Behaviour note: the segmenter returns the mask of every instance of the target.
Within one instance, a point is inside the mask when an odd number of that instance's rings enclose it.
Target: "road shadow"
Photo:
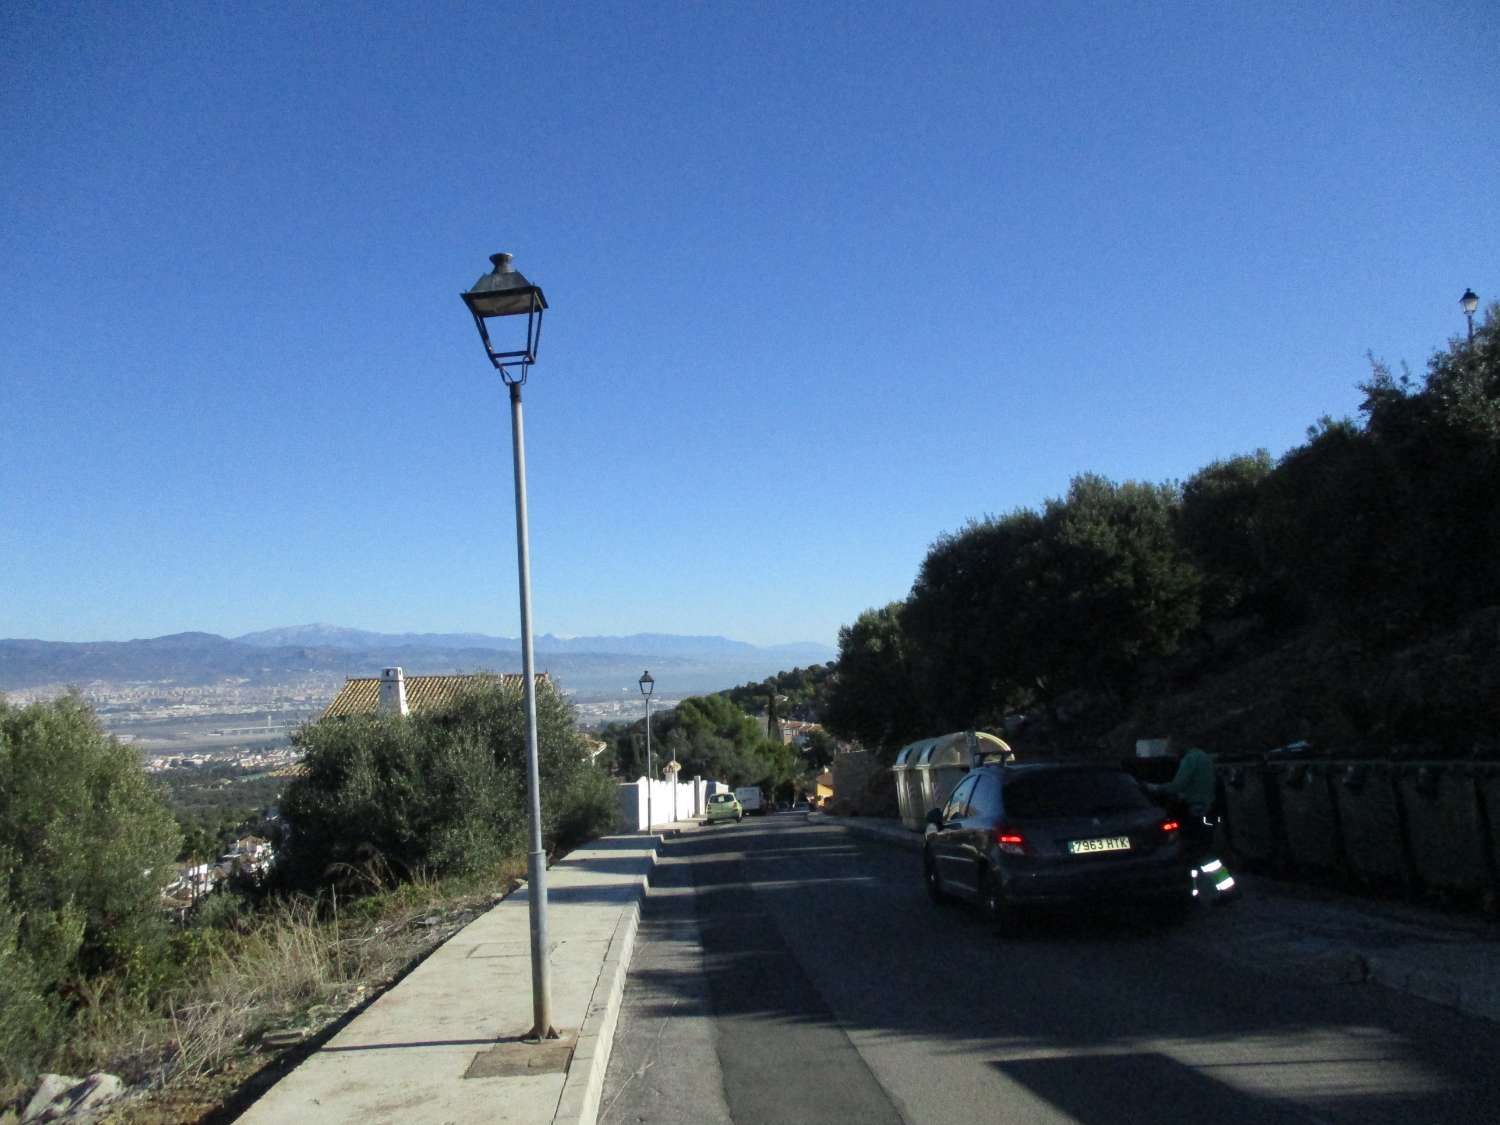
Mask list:
[[[1443,1121],[1493,1120],[1494,1103],[1487,1090],[1500,1037],[1497,1026],[1366,985],[1319,982],[1208,958],[1200,944],[1215,938],[1197,919],[1175,927],[1145,911],[1038,915],[1013,938],[1001,938],[962,905],[932,905],[921,886],[919,853],[853,837],[840,827],[805,822],[686,834],[665,844],[642,919],[673,939],[675,922],[695,922],[714,1017],[768,1034],[791,1025],[835,1026],[874,1044],[912,1042],[989,1058],[1000,1073],[1082,1122],[1129,1121],[1175,1111],[1230,1121],[1308,1120],[1307,1105],[1329,1119],[1408,1122],[1414,1110]],[[701,985],[665,972],[651,977],[662,1017]],[[1211,1059],[1233,1057],[1233,1069],[1216,1068]],[[1278,1091],[1296,1090],[1295,1106]]]
[[[1307,1116],[1284,1102],[1234,1089],[1207,1075],[1202,1068],[1191,1067],[1158,1052],[1128,1053],[1021,1059],[990,1063],[1000,1074],[1042,1098],[1081,1125],[1111,1125],[1158,1120],[1212,1122],[1216,1125],[1271,1125],[1289,1121],[1307,1121]]]

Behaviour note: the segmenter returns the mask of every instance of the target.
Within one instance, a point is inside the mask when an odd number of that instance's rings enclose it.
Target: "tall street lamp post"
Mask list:
[[[1460,300],[1461,306],[1467,318],[1468,330],[1468,342],[1472,345],[1474,328],[1473,319],[1479,300],[1477,295],[1471,290],[1467,288]]]
[[[653,827],[652,800],[652,791],[654,787],[654,777],[651,746],[650,703],[651,695],[654,688],[654,681],[648,670],[643,672],[638,682],[640,689],[645,701],[647,769],[646,773],[647,787],[647,832]]]
[[[528,887],[534,1024],[527,1038],[539,1040],[559,1037],[551,1019],[546,867],[542,841],[533,641],[532,637],[527,508],[521,389],[538,352],[543,311],[548,307],[543,292],[512,267],[511,253],[498,253],[491,256],[492,269],[461,296],[471,312],[490,361],[508,388],[511,408],[523,676],[526,719],[526,752],[530,830],[530,850],[528,856]],[[527,318],[524,348],[501,351],[491,340],[488,321],[523,315]]]

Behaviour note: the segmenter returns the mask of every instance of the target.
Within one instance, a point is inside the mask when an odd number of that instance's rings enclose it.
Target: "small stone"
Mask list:
[[[23,1125],[64,1119],[81,1123],[95,1120],[97,1114],[124,1092],[124,1083],[117,1077],[99,1071],[82,1080],[55,1074],[44,1075],[41,1084],[21,1117]]]
[[[38,1088],[24,1110],[21,1119],[24,1125],[43,1119],[42,1115],[58,1100],[79,1084],[80,1080],[73,1077],[49,1073],[42,1075]]]
[[[90,1119],[92,1115],[120,1096],[126,1090],[123,1081],[116,1076],[104,1073],[91,1074],[81,1085],[70,1092],[73,1102],[68,1112],[68,1117],[80,1121]]]

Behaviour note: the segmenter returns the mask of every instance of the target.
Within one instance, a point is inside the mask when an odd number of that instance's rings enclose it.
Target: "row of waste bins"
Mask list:
[[[1300,760],[1219,765],[1223,841],[1236,855],[1273,872],[1292,873],[1411,893],[1436,893],[1474,899],[1500,890],[1500,763],[1439,761],[1415,762]]]
[[[975,764],[991,756],[1012,757],[1010,747],[1002,739],[984,732],[959,731],[911,743],[900,750],[892,769],[901,820],[906,827],[915,831],[924,830],[928,811],[943,806],[958,783]]]

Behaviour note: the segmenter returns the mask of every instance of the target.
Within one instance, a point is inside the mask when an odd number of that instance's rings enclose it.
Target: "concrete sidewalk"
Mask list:
[[[653,834],[606,837],[572,852],[548,870],[548,912],[553,1020],[564,1039],[541,1047],[518,1042],[532,1026],[529,901],[524,887],[466,926],[259,1099],[238,1120],[246,1125],[283,1125],[287,1122],[433,1123],[594,1122],[642,902],[661,835],[674,831],[670,825]]]
[[[1206,905],[1196,912],[1189,936],[1201,939],[1201,949],[1214,955],[1320,983],[1376,984],[1500,1023],[1500,925],[1489,919],[1453,914],[1408,904],[1361,898],[1325,889],[1234,872],[1243,893],[1242,900],[1222,909]],[[919,851],[924,837],[893,820],[814,815],[818,821]]]

